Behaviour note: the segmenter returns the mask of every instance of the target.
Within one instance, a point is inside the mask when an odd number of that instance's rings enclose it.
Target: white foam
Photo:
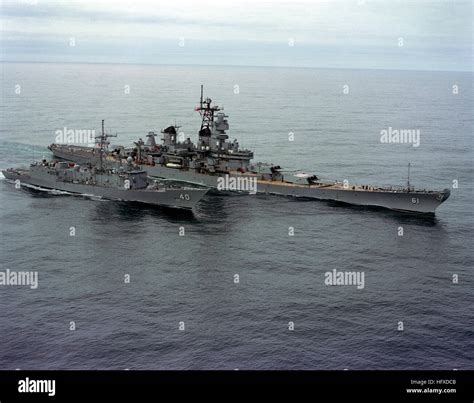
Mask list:
[[[77,196],[86,197],[96,201],[108,201],[107,199],[103,199],[102,196],[91,194],[74,193],[66,191],[55,189],[45,188],[31,184],[22,182],[21,183],[22,186],[27,187],[34,190],[45,192],[55,195],[64,195]],[[1,177],[0,178],[1,179],[6,179],[2,173],[0,172]],[[12,180],[11,180],[8,181],[14,183],[16,182]]]
[[[100,196],[91,194],[77,194],[77,193],[73,195],[81,196],[86,197],[87,197],[93,200],[98,201],[107,201]]]
[[[46,192],[57,195],[72,195],[72,193],[55,189],[43,188],[39,186],[34,185],[22,182],[21,185],[35,190]]]

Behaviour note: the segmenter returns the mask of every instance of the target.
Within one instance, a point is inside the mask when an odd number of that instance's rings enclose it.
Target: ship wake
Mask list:
[[[21,185],[26,188],[33,190],[47,193],[53,195],[63,195],[72,196],[85,197],[93,200],[100,201],[108,201],[100,196],[95,195],[86,193],[74,193],[62,190],[46,188],[26,183],[22,183]],[[0,173],[1,176],[0,179],[6,179],[2,173]],[[15,181],[7,180],[12,183],[15,183]]]

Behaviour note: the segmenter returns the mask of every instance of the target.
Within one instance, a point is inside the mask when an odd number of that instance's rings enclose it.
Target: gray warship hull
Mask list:
[[[97,164],[99,160],[99,155],[98,150],[91,147],[71,146],[52,145],[49,148],[55,158],[65,160],[73,161],[79,164]]]
[[[333,184],[322,184],[301,185],[277,181],[257,180],[257,193],[272,194],[285,196],[300,197],[363,206],[377,207],[406,212],[425,214],[434,214],[436,209],[449,197],[450,193],[448,189],[440,191],[422,191],[390,190],[378,188],[367,190],[359,186],[355,190],[347,189],[342,186]],[[223,175],[213,174],[205,174],[193,171],[157,165],[153,166],[147,165],[141,165],[141,169],[146,170],[149,176],[176,181],[200,185],[210,188],[217,188],[218,180]],[[63,155],[63,159],[79,162],[82,156],[68,153]],[[229,173],[229,176],[240,177],[239,173]]]
[[[420,191],[415,192],[382,190],[384,191],[370,190],[358,190],[344,189],[343,187],[329,188],[322,188],[317,185],[310,185],[306,186],[298,185],[278,185],[270,183],[266,181],[258,181],[258,188],[257,192],[290,196],[312,198],[320,200],[331,201],[353,205],[384,208],[404,212],[424,214],[434,214],[437,207],[449,197],[449,190],[424,192]]]
[[[100,186],[78,184],[52,180],[47,176],[32,176],[25,170],[3,170],[2,172],[6,179],[13,181],[19,180],[20,185],[26,184],[48,189],[52,189],[77,194],[100,197],[105,199],[144,203],[149,204],[174,208],[192,209],[204,196],[209,189],[186,189],[143,190],[108,188]]]
[[[355,205],[377,207],[406,212],[426,214],[434,214],[437,207],[449,197],[450,191],[446,189],[441,191],[416,191],[377,189],[363,189],[360,185],[355,189],[345,188],[340,184],[321,184],[301,185],[277,181],[257,180],[256,193],[272,194],[285,196],[302,197]],[[159,166],[152,167],[143,165],[142,169],[146,170],[150,176],[202,185],[212,188],[217,188],[218,180],[221,176],[205,174],[174,168]],[[235,177],[242,176],[236,173]]]

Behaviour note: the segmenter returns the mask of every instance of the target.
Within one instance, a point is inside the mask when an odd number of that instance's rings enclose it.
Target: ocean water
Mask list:
[[[274,196],[210,193],[192,215],[145,206],[30,190],[18,190],[4,179],[0,180],[0,271],[38,271],[39,288],[0,285],[0,369],[474,369],[473,188],[473,102],[472,73],[268,68],[5,63],[1,67],[0,168],[19,166],[48,155],[46,146],[54,141],[57,129],[99,129],[103,118],[109,130],[118,134],[117,143],[126,144],[175,122],[195,141],[200,120],[194,109],[199,100],[200,87],[229,114],[230,138],[255,151],[255,161],[270,161],[291,169],[299,168],[317,173],[320,177],[369,184],[404,184],[411,162],[411,183],[420,188],[451,189],[452,195],[438,210],[435,218],[424,218],[387,211],[337,206],[327,203]],[[325,285],[325,273],[331,270],[364,272],[365,287]],[[420,129],[420,145],[380,143],[380,132],[389,129]]]

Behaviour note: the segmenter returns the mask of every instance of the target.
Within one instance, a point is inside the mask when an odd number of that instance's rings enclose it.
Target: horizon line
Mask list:
[[[193,67],[227,67],[250,68],[288,68],[330,70],[362,70],[385,71],[429,72],[439,72],[474,73],[474,69],[468,70],[440,70],[418,69],[374,68],[346,67],[331,67],[309,66],[303,66],[291,65],[287,66],[271,65],[243,65],[221,64],[203,64],[181,63],[145,63],[123,62],[98,62],[76,61],[40,61],[26,60],[22,61],[16,60],[0,60],[0,63],[8,63],[43,64],[76,64],[99,65],[121,65],[144,66],[186,66]]]

